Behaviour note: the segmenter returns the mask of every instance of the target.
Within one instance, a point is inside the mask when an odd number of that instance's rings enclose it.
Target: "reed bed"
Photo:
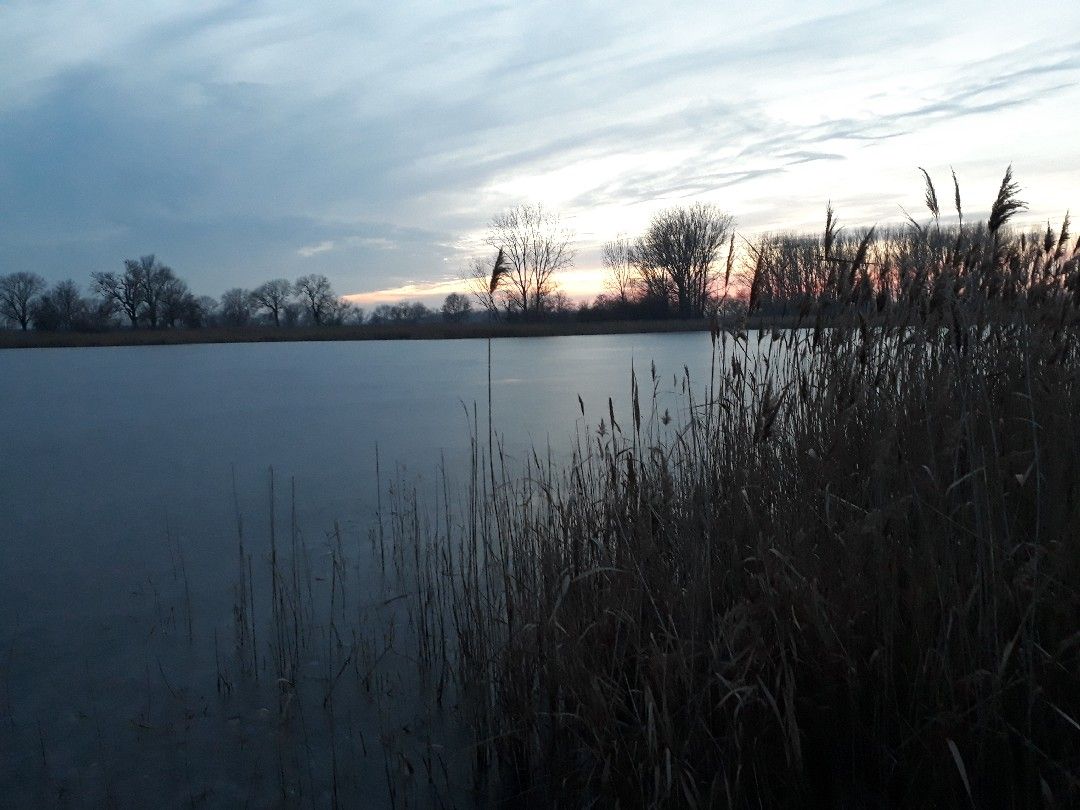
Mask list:
[[[796,254],[819,279],[795,304],[801,328],[755,332],[717,326],[712,332],[714,363],[709,381],[674,380],[681,408],[666,404],[671,377],[634,376],[629,412],[582,410],[577,440],[567,456],[536,452],[517,460],[476,440],[464,498],[397,503],[385,530],[392,577],[407,598],[417,657],[438,702],[454,702],[472,727],[476,785],[514,805],[643,807],[932,806],[1068,806],[1080,800],[1080,532],[1080,253],[1067,228],[1035,235],[1008,231],[1007,220],[1021,206],[1008,173],[986,224],[965,224],[956,191],[959,225],[944,226],[928,181],[929,225],[844,236],[831,213],[821,238],[769,237],[753,247],[748,268],[752,312],[767,303]]]

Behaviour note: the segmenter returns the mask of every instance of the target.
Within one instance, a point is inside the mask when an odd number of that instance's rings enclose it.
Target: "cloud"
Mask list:
[[[796,165],[815,161],[828,160],[842,160],[846,159],[844,155],[834,153],[818,152],[802,150],[777,155],[779,159],[787,161],[787,165]]]
[[[353,244],[384,251],[397,249],[398,245],[395,241],[384,237],[350,237],[348,241]]]
[[[317,244],[305,246],[297,250],[297,254],[305,258],[309,258],[315,255],[333,250],[335,243],[331,240],[326,240]]]

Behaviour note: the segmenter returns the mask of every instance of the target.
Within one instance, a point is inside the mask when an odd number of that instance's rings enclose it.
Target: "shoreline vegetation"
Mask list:
[[[395,610],[396,621],[333,612],[341,587],[333,572],[352,570],[330,542],[329,627],[294,607],[306,599],[299,577],[279,574],[273,550],[269,592],[253,585],[250,553],[240,552],[234,659],[225,690],[272,659],[281,705],[281,733],[307,733],[293,719],[334,712],[330,695],[347,693],[341,672],[372,672],[389,651],[414,664],[417,690],[384,692],[401,711],[420,701],[428,728],[451,716],[472,740],[452,747],[440,731],[381,736],[391,805],[459,805],[530,807],[1074,807],[1080,798],[1080,244],[1067,225],[1033,238],[1003,227],[1021,204],[1008,174],[986,222],[943,227],[929,181],[926,200],[935,219],[883,244],[871,232],[841,239],[830,212],[824,234],[758,250],[749,286],[749,316],[769,306],[778,279],[805,279],[814,292],[790,328],[755,333],[713,322],[709,379],[632,369],[629,404],[584,402],[566,455],[548,448],[510,454],[495,411],[472,405],[469,469],[452,483],[443,471],[427,488],[401,471],[381,482],[369,553],[382,579],[380,610]],[[322,679],[303,675],[303,638],[332,637]],[[259,645],[244,604],[274,605]],[[367,648],[346,640],[397,626]],[[306,694],[326,683],[322,706]],[[501,255],[491,272],[490,289],[500,281]]]
[[[872,252],[872,230],[841,248],[832,215],[812,251],[758,252],[748,305],[752,315],[774,270],[822,279],[797,328],[753,334],[713,328],[713,368],[704,391],[686,376],[674,386],[681,403],[674,419],[661,398],[671,380],[632,372],[630,408],[581,406],[581,424],[569,461],[535,450],[524,458],[507,458],[498,433],[486,447],[474,435],[472,476],[460,505],[396,499],[389,529],[398,592],[409,593],[410,624],[419,629],[415,656],[442,696],[447,683],[474,733],[478,773],[496,777],[502,797],[534,806],[688,807],[903,806],[1075,806],[1080,796],[1080,241],[1064,226],[1033,237],[1003,227],[1023,204],[1008,173],[985,223],[963,223],[942,227],[930,178],[925,199],[934,219],[882,252]]]
[[[94,333],[70,332],[0,331],[0,349],[96,347],[281,342],[514,338],[652,333],[708,332],[717,325],[713,319],[691,318],[687,319],[597,321],[550,321],[528,322],[501,321],[468,323],[438,322],[283,328],[268,326],[214,327],[192,330],[121,330]],[[728,328],[762,329],[794,327],[799,323],[796,316],[756,316],[739,320],[725,319],[719,323]]]

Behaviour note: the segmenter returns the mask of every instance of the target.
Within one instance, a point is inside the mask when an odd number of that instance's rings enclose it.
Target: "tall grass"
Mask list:
[[[450,689],[473,726],[476,773],[517,803],[620,806],[1064,806],[1080,800],[1080,382],[1080,252],[1065,226],[1037,236],[1009,232],[1007,220],[1021,205],[1009,173],[986,224],[963,223],[943,227],[928,177],[932,223],[899,231],[838,233],[831,211],[823,239],[772,239],[756,246],[748,275],[754,308],[775,291],[766,275],[791,276],[796,259],[815,286],[796,304],[802,328],[771,333],[715,328],[713,373],[702,401],[687,373],[681,383],[683,412],[672,421],[655,370],[646,383],[633,378],[630,412],[608,408],[562,461],[535,452],[522,464],[474,443],[471,480],[461,506],[425,523],[417,502],[396,509],[389,539],[417,633],[418,659],[442,694]]]
[[[927,182],[930,222],[900,229],[844,231],[830,208],[823,236],[765,236],[751,248],[746,275],[752,312],[783,312],[792,328],[750,331],[749,324],[714,324],[709,379],[631,373],[629,406],[582,412],[571,448],[512,458],[503,451],[488,391],[487,444],[482,404],[468,414],[474,436],[461,492],[444,472],[422,485],[384,474],[376,451],[377,520],[364,545],[334,527],[320,540],[306,540],[297,522],[295,490],[284,495],[270,473],[268,537],[255,537],[237,511],[232,633],[214,625],[215,682],[230,719],[254,714],[273,726],[272,772],[256,774],[260,799],[270,783],[279,804],[348,806],[370,796],[372,756],[381,763],[386,797],[394,806],[486,804],[637,807],[936,806],[1072,806],[1080,799],[1080,245],[1067,231],[1011,232],[1007,221],[1022,206],[1009,173],[985,223],[965,222],[956,190],[957,225],[942,225],[938,194]],[[183,546],[169,538],[182,607],[188,646],[194,634]],[[144,726],[167,715],[166,704],[152,706],[149,668]]]

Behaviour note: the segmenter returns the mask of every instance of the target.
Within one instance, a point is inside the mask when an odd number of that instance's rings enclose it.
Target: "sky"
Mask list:
[[[483,234],[492,214],[521,203],[544,203],[575,233],[576,267],[559,280],[573,298],[600,292],[599,245],[621,233],[638,234],[658,209],[697,200],[712,202],[735,216],[740,233],[819,228],[830,199],[844,225],[901,222],[901,205],[922,218],[922,165],[951,200],[950,167],[958,174],[967,218],[986,211],[1010,162],[1030,206],[1024,221],[1059,223],[1066,209],[1080,203],[1080,2],[756,2],[396,3],[61,0],[0,0],[0,274],[29,269],[53,281],[121,268],[123,259],[153,252],[203,295],[273,279],[323,272],[338,291],[366,304],[410,298],[435,302],[454,289],[471,256],[486,255]]]

